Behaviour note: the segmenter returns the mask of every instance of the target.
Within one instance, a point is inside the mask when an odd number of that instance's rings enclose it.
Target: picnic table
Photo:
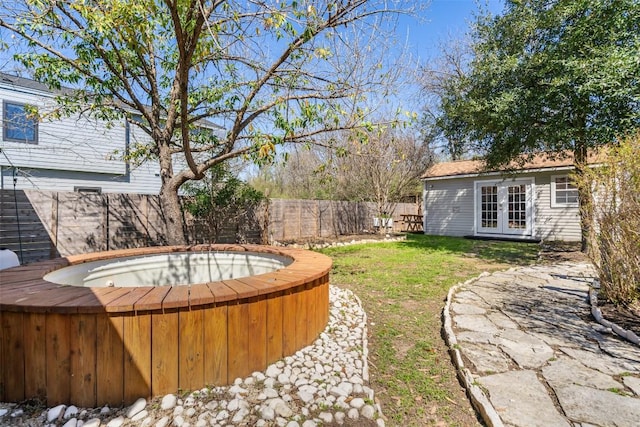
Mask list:
[[[423,215],[407,214],[402,214],[401,217],[404,226],[402,231],[423,231]]]

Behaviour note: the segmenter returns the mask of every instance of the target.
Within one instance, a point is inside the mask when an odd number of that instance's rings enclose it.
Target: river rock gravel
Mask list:
[[[384,426],[385,422],[369,383],[368,365],[367,318],[360,301],[351,291],[330,286],[330,315],[328,325],[313,344],[271,365],[263,372],[255,372],[247,378],[236,378],[232,385],[225,387],[209,387],[189,393],[160,396],[150,401],[140,399],[130,406],[122,408],[78,408],[68,404],[44,409],[31,401],[18,404],[0,403],[0,425],[15,426],[82,427],[184,427],[249,426],[310,427],[323,425]]]

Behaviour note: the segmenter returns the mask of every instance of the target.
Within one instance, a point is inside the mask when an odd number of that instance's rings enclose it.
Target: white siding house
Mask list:
[[[569,178],[573,167],[571,158],[561,159],[549,159],[543,156],[538,156],[515,172],[483,171],[481,161],[461,161],[436,164],[423,175],[424,234],[459,236],[545,240],[580,241],[581,233],[577,190]]]
[[[140,130],[123,122],[109,124],[84,117],[73,117],[47,120],[46,113],[54,107],[54,94],[43,85],[31,80],[0,73],[0,117],[3,123],[0,141],[0,189],[33,189],[67,191],[88,191],[157,194],[160,188],[159,166],[154,162],[147,162],[140,166],[131,165],[121,157],[136,141],[145,142],[149,137]],[[29,112],[33,107],[44,117],[41,121],[34,120]]]

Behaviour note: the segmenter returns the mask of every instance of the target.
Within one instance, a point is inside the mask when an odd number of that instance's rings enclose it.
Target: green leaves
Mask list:
[[[516,155],[534,150],[572,150],[578,146],[593,147],[613,141],[617,135],[626,133],[640,125],[640,85],[639,37],[640,31],[640,3],[630,0],[556,0],[552,1],[524,0],[507,2],[504,15],[495,17],[480,17],[475,26],[473,50],[475,54],[468,75],[452,83],[443,104],[448,133],[467,133],[478,144],[477,149],[485,154],[490,167],[507,163]]]
[[[16,36],[15,59],[33,72],[35,79],[61,91],[55,116],[86,114],[108,121],[129,119],[129,123],[147,134],[128,156],[135,161],[153,159],[159,162],[162,184],[160,194],[172,213],[169,221],[179,225],[177,191],[186,181],[203,179],[207,170],[234,158],[250,159],[260,164],[273,162],[279,148],[291,143],[310,144],[320,141],[319,134],[363,127],[371,129],[365,116],[371,112],[363,107],[368,95],[390,80],[363,55],[378,55],[371,47],[389,20],[378,20],[376,16],[393,12],[387,0],[305,1],[183,0],[17,0],[0,5],[0,28]],[[215,138],[194,132],[197,128],[216,129]]]
[[[229,165],[225,164],[218,164],[209,170],[206,177],[199,183],[191,183],[185,187],[188,196],[185,203],[186,210],[209,226],[212,241],[216,241],[219,233],[223,226],[238,220],[266,199],[264,194],[234,176]]]

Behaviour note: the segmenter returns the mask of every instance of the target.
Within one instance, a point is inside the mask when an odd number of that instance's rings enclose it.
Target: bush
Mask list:
[[[577,185],[588,185],[593,192],[592,206],[594,231],[589,252],[590,257],[596,267],[599,277],[602,295],[606,300],[618,304],[631,304],[640,297],[640,133],[634,137],[626,139],[616,146],[608,149],[606,159],[602,166],[592,168],[586,172],[583,180]]]
[[[248,230],[253,226],[255,210],[267,199],[262,193],[236,177],[223,165],[218,165],[207,171],[207,176],[202,180],[185,186],[188,197],[185,199],[184,208],[194,217],[193,231],[191,235],[195,236],[195,243],[201,243],[220,242],[221,235],[227,228],[232,228],[235,234],[234,239],[235,243],[246,243]]]

